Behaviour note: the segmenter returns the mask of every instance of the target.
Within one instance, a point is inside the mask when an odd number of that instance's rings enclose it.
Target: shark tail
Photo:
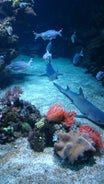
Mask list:
[[[28,63],[29,67],[33,61],[33,57],[32,59],[31,57]]]
[[[60,31],[59,29],[59,36],[63,37],[62,36],[62,33],[63,29],[62,27]]]
[[[37,38],[40,37],[40,34],[33,31],[34,36],[35,34],[35,39],[39,39]]]

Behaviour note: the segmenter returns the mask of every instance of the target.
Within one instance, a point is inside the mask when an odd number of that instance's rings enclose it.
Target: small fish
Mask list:
[[[83,51],[82,49],[80,52],[75,54],[73,58],[73,64],[77,66],[79,65],[82,57],[84,56]]]
[[[43,59],[47,62],[51,62],[52,56],[52,55],[53,54],[49,53],[48,49],[44,55],[43,54]]]
[[[12,26],[8,26],[7,28],[6,26],[6,30],[9,36],[11,36],[13,34],[13,30]]]
[[[7,69],[13,72],[20,72],[26,70],[31,64],[33,60],[33,58],[29,58],[31,59],[27,62],[29,63],[27,63],[23,61],[12,62],[12,63],[6,66],[6,70]]]
[[[2,55],[0,55],[0,63],[4,58],[4,56]]]
[[[52,47],[52,42],[51,41],[47,44],[46,48],[46,52],[43,56],[43,59],[47,62],[51,62],[52,57],[52,53],[51,55],[50,51]]]
[[[76,32],[72,32],[74,33],[71,35],[71,42],[74,44],[75,43],[77,39]]]
[[[30,3],[24,2],[20,2],[19,5],[20,8],[22,9],[26,8],[29,4]]]
[[[33,31],[34,36],[35,34],[35,39],[38,39],[40,37],[44,40],[50,40],[51,42],[52,39],[56,39],[56,36],[59,36],[57,35],[62,36],[61,31],[62,33],[62,29],[58,31],[54,30],[49,30],[45,32],[39,33],[37,33]]]
[[[98,80],[102,80],[104,77],[104,72],[103,71],[99,71],[96,75],[96,79]]]

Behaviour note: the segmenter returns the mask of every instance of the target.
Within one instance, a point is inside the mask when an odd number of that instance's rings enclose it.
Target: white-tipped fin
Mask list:
[[[33,58],[30,58],[29,63],[28,61],[28,65],[31,65],[32,61],[33,63]]]
[[[67,86],[67,90],[70,90],[69,86]]]
[[[40,34],[33,31],[34,36],[35,34],[35,38],[36,40],[39,36],[40,38]]]
[[[59,35],[62,36],[62,33],[63,29],[62,27],[60,31],[59,29]]]
[[[84,97],[83,89],[80,87],[79,90],[79,95],[83,97]]]

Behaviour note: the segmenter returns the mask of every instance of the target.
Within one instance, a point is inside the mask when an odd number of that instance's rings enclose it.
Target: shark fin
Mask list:
[[[80,87],[79,90],[79,95],[83,97],[84,97],[83,89]]]
[[[68,91],[70,89],[68,85],[67,88]]]
[[[76,114],[75,117],[78,118],[87,118],[87,116],[83,114],[79,115],[80,114]]]

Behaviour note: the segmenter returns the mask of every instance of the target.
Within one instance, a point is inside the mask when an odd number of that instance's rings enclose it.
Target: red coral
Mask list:
[[[94,129],[90,126],[86,124],[85,125],[81,125],[79,131],[82,133],[89,133],[89,135],[92,139],[94,141],[96,150],[101,150],[104,146],[104,142],[103,144],[102,139],[100,133]]]
[[[62,105],[58,104],[53,104],[50,108],[46,114],[47,119],[50,121],[55,121],[53,122],[62,121],[63,120],[64,114],[64,107]]]
[[[75,116],[76,113],[73,111],[69,111],[71,112],[64,112],[64,125],[68,127],[72,126],[75,122],[75,118],[74,120]]]

